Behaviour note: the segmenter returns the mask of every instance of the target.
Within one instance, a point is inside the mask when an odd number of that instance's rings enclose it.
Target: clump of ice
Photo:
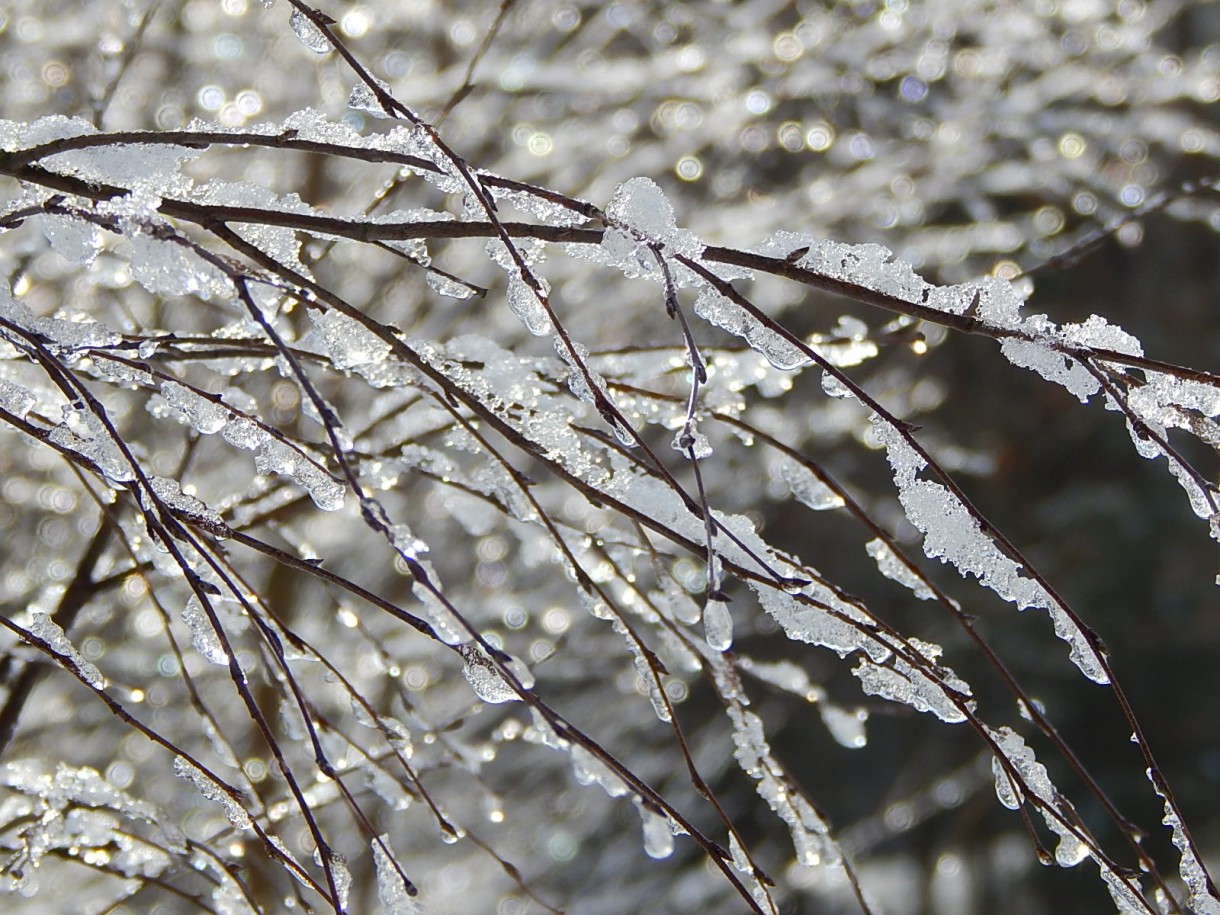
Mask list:
[[[1008,727],[1002,727],[997,730],[986,729],[1004,758],[994,757],[992,764],[997,797],[1005,807],[1016,810],[1026,802],[1026,797],[1031,795],[1039,801],[1037,808],[1042,814],[1048,826],[1060,839],[1054,857],[1061,867],[1073,867],[1090,855],[1090,849],[1077,833],[1070,810],[1061,806],[1059,793],[1053,784],[1045,766],[1037,761],[1034,753],[1021,736]],[[1009,773],[1010,768],[1019,779],[1015,781]]]
[[[916,478],[928,464],[892,422],[875,414],[871,418],[876,435],[886,448],[901,502],[908,520],[924,534],[923,548],[926,555],[956,566],[963,575],[977,577],[981,583],[1020,609],[1042,608],[1050,614],[1056,635],[1070,645],[1070,659],[1092,681],[1103,684],[1109,682],[1104,667],[1088,636],[1072,619],[1068,612],[1033,578],[1022,575],[1023,567],[1002,551],[994,540],[982,530],[979,520],[954,493],[940,483]]]
[[[328,54],[332,49],[331,42],[312,20],[295,7],[290,15],[290,26],[301,43],[312,52],[319,54]]]

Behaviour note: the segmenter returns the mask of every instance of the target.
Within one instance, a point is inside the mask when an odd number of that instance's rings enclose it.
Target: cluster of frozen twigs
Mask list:
[[[1219,539],[1218,489],[1171,438],[1220,445],[1220,377],[1146,357],[1138,340],[1100,317],[1062,326],[1026,312],[1016,290],[1001,278],[933,286],[880,245],[846,245],[790,231],[719,248],[678,227],[671,203],[648,177],[623,182],[605,208],[478,168],[372,74],[323,13],[291,0],[291,27],[310,50],[343,57],[353,78],[352,107],[395,123],[364,133],[312,109],[254,127],[108,132],[67,116],[4,124],[0,174],[19,185],[0,218],[18,253],[46,243],[83,277],[57,302],[27,296],[43,278],[21,276],[0,290],[0,407],[9,527],[2,625],[9,632],[0,713],[0,875],[10,892],[142,910],[175,898],[197,911],[424,911],[555,911],[627,873],[665,905],[774,914],[796,893],[877,911],[810,785],[794,779],[749,698],[755,686],[795,693],[843,746],[864,746],[864,708],[835,703],[805,669],[807,652],[842,659],[862,692],[972,730],[991,765],[996,791],[1047,863],[1096,867],[1119,912],[1220,914],[1220,896],[1097,635],[1011,541],[978,511],[907,420],[854,379],[850,370],[898,344],[923,349],[922,327],[992,338],[1008,360],[1119,414],[1141,456],[1160,460]],[[898,500],[925,553],[1020,609],[1043,610],[1067,660],[1114,700],[1155,791],[1178,858],[1158,861],[988,641],[965,596],[954,597],[860,492],[822,466],[799,424],[847,416],[888,460]],[[939,609],[1010,697],[986,710],[940,646],[904,631],[736,512],[764,491],[852,519],[878,572]],[[395,177],[379,198],[408,193],[413,207],[336,216],[268,185],[190,177],[208,156],[309,156]],[[761,292],[773,278],[846,297],[886,315],[880,328],[845,319],[825,334],[794,334],[772,316]],[[650,871],[631,848],[585,852],[629,803],[638,811],[646,855],[684,866]],[[729,755],[774,817],[769,826],[720,798]],[[784,660],[752,658],[733,639],[762,616],[790,642]],[[548,283],[547,258],[585,262],[579,313]],[[438,250],[481,245],[488,276],[446,270]],[[381,264],[407,262],[414,286],[378,286]],[[1073,786],[1056,785],[1029,743],[1045,748]],[[699,692],[719,706],[710,724],[684,709]],[[611,898],[580,911],[628,911]],[[821,390],[796,385],[813,372]],[[508,333],[505,314],[529,332]]]

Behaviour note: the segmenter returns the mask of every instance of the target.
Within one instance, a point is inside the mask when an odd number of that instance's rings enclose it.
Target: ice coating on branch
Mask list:
[[[336,368],[343,370],[384,361],[390,351],[390,345],[381,339],[356,320],[338,312],[333,310],[324,312],[310,311],[310,318],[322,336],[331,359]]]
[[[388,524],[388,538],[393,548],[405,559],[409,561],[417,561],[422,554],[426,554],[429,550],[428,544],[416,536],[408,524],[400,523]]]
[[[893,296],[908,302],[918,302],[927,285],[905,261],[895,258],[892,251],[882,245],[872,244],[851,245],[824,239],[811,246],[809,251],[797,261],[797,266],[825,275]]]
[[[658,720],[668,722],[673,719],[661,685],[651,663],[652,659],[647,655],[637,640],[618,617],[612,617],[614,630],[624,638],[625,645],[632,657],[638,683],[642,684],[647,693],[651,705]]]
[[[227,423],[231,414],[225,406],[201,395],[183,385],[173,381],[163,381],[160,387],[161,394],[169,405],[179,412],[190,425],[202,434],[213,434],[220,431]]]
[[[157,381],[153,375],[145,371],[114,359],[102,358],[97,358],[99,354],[95,353],[92,367],[99,375],[104,377],[111,383],[120,387],[128,387],[134,389],[156,387]],[[149,358],[154,350],[147,357],[141,353],[141,358]]]
[[[441,641],[449,645],[459,645],[469,641],[471,636],[461,621],[446,604],[439,594],[431,563],[424,559],[417,559],[418,565],[425,570],[433,584],[430,588],[423,581],[416,580],[412,585],[412,592],[423,604],[426,617],[434,632]]]
[[[107,143],[49,155],[38,160],[38,164],[55,173],[72,176],[90,182],[129,186],[139,183],[151,188],[165,188],[177,177],[181,161],[199,156],[201,150],[165,144],[145,144],[137,143],[117,144]],[[99,131],[93,124],[81,118],[68,118],[61,115],[49,115],[27,125],[0,120],[0,142],[5,150],[30,149],[62,139],[97,135]]]
[[[603,761],[578,744],[569,744],[568,750],[575,779],[582,785],[586,786],[597,783],[612,798],[622,797],[629,793],[629,789],[620,776]]]
[[[352,876],[342,855],[328,848],[324,852],[322,848],[314,848],[313,859],[318,868],[328,867],[335,887],[336,897],[336,911],[340,913],[346,913],[352,882]]]
[[[1085,322],[1078,324],[1066,324],[1061,328],[1060,335],[1065,342],[1075,345],[1099,349],[1106,349],[1125,354],[1139,356],[1143,355],[1143,349],[1140,341],[1117,325],[1111,325],[1103,316],[1091,315]],[[1209,389],[1214,397],[1216,391]]]
[[[687,457],[696,460],[703,460],[713,456],[713,448],[707,436],[696,429],[689,430],[682,428],[677,431],[671,443],[672,448]]]
[[[931,712],[947,723],[959,723],[966,720],[966,713],[960,706],[972,707],[969,686],[937,661],[940,646],[929,646],[911,638],[910,643],[925,657],[918,667],[897,654],[893,655],[888,665],[883,666],[863,658],[851,672],[858,678],[865,693],[909,705],[921,712]],[[935,679],[925,672],[931,666],[938,674]]]
[[[84,658],[71,643],[60,626],[55,623],[46,613],[34,611],[32,615],[29,631],[33,636],[43,641],[54,651],[67,658],[89,685],[98,690],[105,689],[106,681],[96,666]]]
[[[354,86],[349,95],[348,104],[351,108],[368,112],[378,118],[387,118],[393,116],[385,110],[376,92],[363,81]],[[386,81],[375,79],[376,85],[387,95],[391,93],[391,87]]]
[[[778,333],[768,328],[743,308],[710,286],[704,286],[699,292],[694,305],[695,314],[730,333],[743,339],[757,352],[764,356],[775,368],[783,371],[792,370],[808,362],[809,358],[799,347]]]
[[[65,420],[48,432],[48,442],[81,455],[96,465],[109,480],[119,483],[127,483],[137,478],[130,464],[111,436],[105,424],[90,410],[83,407],[77,408],[64,406]]]
[[[83,349],[114,347],[122,341],[120,335],[98,322],[80,314],[65,316],[61,313],[51,317],[37,318],[34,323],[34,327],[46,340],[46,345],[56,355],[72,358]]]
[[[228,666],[229,656],[226,652],[220,638],[197,596],[191,595],[180,616],[191,631],[193,646],[210,663],[221,666]]]
[[[475,290],[468,285],[454,280],[442,274],[429,271],[426,276],[426,282],[431,289],[441,295],[458,299],[469,299],[475,295]]]
[[[295,193],[281,195],[261,185],[246,181],[234,182],[212,179],[204,186],[194,190],[192,196],[197,202],[214,207],[240,207],[261,209],[276,213],[287,213],[303,215],[322,215],[307,204]],[[300,243],[297,232],[292,228],[259,222],[234,222],[231,229],[244,239],[280,263],[308,277],[311,273],[299,260]],[[257,285],[253,290],[266,290],[265,286]]]
[[[659,283],[667,282],[658,257],[665,259],[669,276],[676,288],[702,285],[705,280],[675,258],[680,256],[697,260],[702,254],[704,245],[691,231],[677,228],[673,208],[661,188],[649,178],[633,178],[617,186],[607,210],[609,224],[603,233],[600,245],[567,244],[564,249],[573,257],[591,260],[620,270],[629,278],[644,277]],[[743,276],[749,273],[736,268],[721,269],[717,271],[723,276]]]
[[[983,531],[978,520],[958,497],[942,484],[915,478],[927,463],[889,420],[874,414],[871,418],[876,435],[886,448],[902,506],[909,521],[924,534],[923,548],[926,555],[954,565],[963,576],[975,576],[982,584],[1022,610],[1033,607],[1048,610],[1056,636],[1070,644],[1070,659],[1089,679],[1101,684],[1109,682],[1103,664],[1086,634],[1036,580],[1022,575],[1023,567],[1004,553],[993,539]]]
[[[370,142],[351,126],[347,123],[332,121],[325,112],[312,108],[304,108],[293,112],[283,122],[282,129],[286,132],[295,132],[295,136],[300,140],[361,148],[366,147]]]
[[[483,701],[495,704],[513,701],[517,701],[521,698],[504,677],[494,662],[474,644],[467,643],[459,646],[458,650],[464,660],[463,674],[475,692]]]
[[[112,810],[132,819],[155,822],[159,819],[157,809],[149,802],[136,799],[108,782],[97,770],[90,768],[74,768],[62,763],[57,764],[53,776],[40,768],[38,760],[20,759],[0,764],[0,784],[25,794],[38,797],[54,809],[71,804]]]
[[[497,202],[505,202],[524,213],[532,216],[547,224],[557,226],[573,226],[588,222],[589,218],[577,210],[548,199],[545,190],[534,191],[511,189],[488,182],[487,187]],[[480,171],[480,177],[488,174]]]
[[[794,596],[770,587],[756,587],[761,607],[783,627],[788,637],[829,649],[844,658],[853,652],[863,650],[880,661],[888,657],[890,651],[867,632],[873,627],[865,620],[855,621],[842,602],[836,599],[832,605],[839,611],[838,615],[821,608],[802,604]]]
[[[818,478],[810,469],[795,460],[785,459],[780,466],[781,477],[788,484],[792,494],[797,500],[812,510],[819,511],[842,507],[845,503],[841,496]]]
[[[132,277],[151,293],[172,296],[194,295],[204,299],[229,298],[233,293],[233,285],[226,275],[215,266],[202,258],[189,246],[146,233],[133,233],[130,238],[132,248],[131,267]]]
[[[55,252],[74,264],[87,267],[92,264],[96,257],[100,246],[100,231],[96,225],[83,219],[78,219],[59,214],[47,213],[40,217],[44,234]]]
[[[677,228],[673,206],[659,186],[649,178],[637,177],[621,183],[616,189],[606,211],[610,220],[621,228],[608,229],[602,245],[607,246],[607,238],[613,233],[624,233],[635,248],[642,239],[665,246],[674,254],[697,257],[702,253],[703,245],[692,232]]]
[[[1000,758],[993,758],[992,765],[997,797],[1005,807],[1016,810],[1025,802],[1027,793],[1043,803],[1037,808],[1042,814],[1049,828],[1060,840],[1055,853],[1056,862],[1062,867],[1073,867],[1091,854],[1089,848],[1066,823],[1074,823],[1072,811],[1062,800],[1045,767],[1037,761],[1033,750],[1027,746],[1023,738],[1009,727],[1002,727],[996,730],[986,729],[999,751],[1020,780],[1019,784],[1014,782]]]
[[[536,336],[544,336],[552,331],[552,320],[539,297],[547,293],[549,286],[544,279],[538,278],[541,288],[537,291],[530,286],[517,274],[513,272],[508,279],[507,296],[509,307],[530,333]]]
[[[178,777],[191,781],[205,798],[220,804],[233,827],[240,830],[249,829],[252,825],[250,816],[243,806],[234,797],[230,790],[222,786],[182,756],[177,756],[173,764],[174,772]]]
[[[1082,403],[1086,403],[1101,385],[1082,364],[1056,351],[1044,343],[1013,338],[1008,338],[1001,343],[1001,352],[1014,365],[1035,371],[1045,379],[1063,386]]]
[[[1164,813],[1162,823],[1171,828],[1173,845],[1180,851],[1179,872],[1190,893],[1190,910],[1198,915],[1220,915],[1220,901],[1209,890],[1208,873],[1186,831],[1180,818],[1171,803],[1159,774],[1149,770],[1147,774],[1156,792],[1164,800]]]
[[[0,119],[0,147],[6,151],[29,149],[61,139],[82,136],[92,136],[100,131],[88,120],[78,117],[71,118],[57,114],[42,117],[32,123],[21,123]]]
[[[862,707],[848,710],[824,701],[820,706],[821,719],[835,741],[846,748],[857,749],[867,745],[867,736],[865,725],[869,716],[868,711]]]
[[[162,821],[165,815],[147,801],[137,800],[112,785],[93,768],[74,768],[59,762],[51,774],[35,759],[21,759],[0,764],[0,784],[5,788],[3,806],[7,823],[22,822],[20,844],[9,851],[8,864],[0,875],[0,892],[15,892],[27,897],[37,892],[41,859],[49,855],[82,856],[104,853],[108,870],[118,876],[140,879],[158,876],[171,864],[170,852],[180,850],[180,843],[173,842],[173,827],[164,828],[164,849],[139,837],[132,826],[140,823],[155,824]]]
[[[150,486],[157,497],[170,507],[210,532],[222,536],[228,533],[228,529],[219,513],[209,507],[201,500],[190,494],[183,492],[179,481],[154,475],[149,477]]]
[[[612,402],[606,387],[605,381],[599,373],[590,366],[588,349],[581,344],[573,341],[569,346],[562,337],[556,336],[554,340],[554,348],[568,369],[567,384],[572,393],[585,403],[596,405],[598,400],[594,393],[594,387],[606,402]]]
[[[23,419],[36,402],[36,396],[27,388],[0,377],[0,408],[17,417]]]
[[[711,650],[723,652],[730,649],[733,642],[733,622],[730,611],[726,602],[719,600],[709,600],[703,614],[706,641]]]
[[[866,544],[866,550],[876,563],[882,575],[901,584],[913,592],[915,596],[921,600],[933,599],[934,595],[927,583],[896,556],[888,544],[879,537]]]
[[[383,909],[384,915],[422,915],[423,909],[410,894],[390,855],[386,851],[389,847],[389,834],[381,834],[371,843],[375,867],[378,900]]]
[[[800,791],[793,789],[782,766],[773,756],[760,718],[737,702],[730,702],[727,711],[733,727],[734,756],[741,770],[753,780],[758,794],[789,828],[797,861],[806,866],[840,866],[842,859],[841,853],[829,833],[828,825]],[[722,695],[727,695],[727,668],[722,660],[713,667],[718,689]]]
[[[346,487],[297,448],[277,438],[250,419],[233,415],[222,429],[223,436],[231,445],[255,452],[255,466],[259,473],[276,473],[288,476],[308,491],[315,504],[324,511],[338,510],[345,503]]]
[[[311,51],[318,54],[328,54],[332,48],[331,42],[322,30],[308,17],[298,9],[294,8],[290,16],[290,26],[302,44]]]
[[[1139,881],[1129,875],[1125,878],[1116,873],[1104,864],[1098,863],[1102,879],[1105,883],[1119,915],[1147,915],[1148,909],[1139,890]]]

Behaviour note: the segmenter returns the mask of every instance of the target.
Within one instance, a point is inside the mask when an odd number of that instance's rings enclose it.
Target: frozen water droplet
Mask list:
[[[756,330],[747,338],[752,347],[764,355],[774,368],[783,371],[788,371],[798,368],[809,361],[808,357],[801,348],[781,335],[756,324]]]
[[[705,608],[703,616],[705,629],[705,636],[708,646],[716,651],[727,651],[733,644],[733,623],[730,612],[726,603],[718,600],[709,600]]]
[[[707,436],[697,431],[687,433],[685,429],[679,429],[672,442],[672,447],[677,451],[688,457],[692,455],[695,460],[702,460],[708,458],[714,453]]]
[[[612,427],[613,431],[617,439],[624,447],[633,448],[638,445],[638,441],[630,428],[624,426],[617,422],[613,422]]]
[[[646,854],[653,859],[664,859],[669,857],[674,849],[674,836],[670,829],[667,818],[646,808],[643,804],[637,804],[642,820],[644,847]]]
[[[327,54],[333,49],[330,41],[322,30],[310,19],[298,9],[294,9],[290,16],[290,26],[303,45],[313,52],[320,54]]]
[[[818,478],[813,472],[803,465],[787,459],[781,466],[781,474],[796,499],[811,509],[819,511],[842,507],[845,503],[841,496]]]
[[[544,336],[552,330],[550,317],[540,300],[539,295],[517,276],[511,276],[508,285],[508,302],[511,309],[522,322],[530,333],[536,336]],[[542,294],[546,291],[544,286]]]
[[[489,703],[501,703],[521,699],[503,677],[494,663],[474,645],[466,644],[459,647],[459,651],[465,662],[463,673],[473,689],[480,698]]]
[[[822,390],[831,397],[842,398],[851,396],[851,391],[839,378],[829,372],[824,372],[821,381]]]
[[[851,712],[829,703],[823,703],[820,708],[822,720],[834,739],[842,746],[849,748],[861,748],[867,744],[867,737],[864,725],[868,718],[868,711],[860,707]]]
[[[442,274],[429,271],[426,276],[426,281],[430,288],[441,295],[461,299],[468,299],[474,295],[474,291],[467,285],[453,280]]]

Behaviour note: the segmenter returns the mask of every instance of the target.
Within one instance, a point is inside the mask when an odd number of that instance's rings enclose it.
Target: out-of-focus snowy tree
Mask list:
[[[0,520],[0,886],[6,911],[159,912],[1047,912],[1220,913],[1206,858],[1219,846],[1220,732],[1214,712],[1220,629],[1206,614],[1220,514],[1214,452],[1220,444],[1215,288],[1220,50],[1215,6],[1181,2],[512,2],[485,4],[271,0],[19,0],[0,8]]]

